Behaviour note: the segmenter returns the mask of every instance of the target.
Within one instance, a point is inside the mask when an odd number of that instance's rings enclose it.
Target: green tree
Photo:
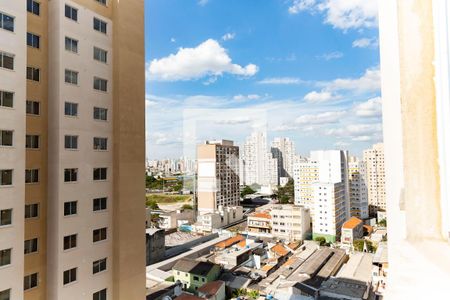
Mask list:
[[[181,208],[183,210],[192,210],[193,209],[192,205],[188,204],[184,204]]]
[[[375,252],[376,252],[376,247],[373,243],[372,241],[368,240],[360,239],[358,239],[353,241],[353,245],[355,250],[360,252],[364,251],[364,243],[366,243],[367,251],[372,253]]]
[[[314,240],[320,243],[320,246],[322,246],[326,244],[326,240],[325,237],[317,236],[319,237],[315,237]]]
[[[241,198],[245,198],[245,196],[252,194],[254,194],[256,191],[251,188],[252,187],[246,186],[245,186],[243,190],[241,192]]]
[[[386,227],[387,225],[387,220],[385,219],[383,219],[379,221],[378,224],[378,225],[382,227]]]
[[[287,184],[283,187],[279,186],[278,189],[278,194],[277,192],[278,199],[281,204],[294,203],[295,194],[294,181],[291,177]]]
[[[160,209],[157,202],[155,200],[151,199],[147,200],[146,203],[147,207],[148,207],[153,210],[157,210]]]
[[[237,298],[235,297],[243,296],[247,295],[247,293],[246,289],[242,288],[239,288],[235,290],[232,293],[232,297]]]
[[[258,299],[260,295],[258,291],[254,290],[250,291],[247,294],[247,296],[251,298],[252,299]]]

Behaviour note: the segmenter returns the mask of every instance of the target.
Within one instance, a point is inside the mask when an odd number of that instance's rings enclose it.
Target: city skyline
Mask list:
[[[179,1],[147,1],[146,42],[151,49],[146,55],[147,95],[146,99],[147,127],[147,159],[186,156],[186,144],[199,144],[205,140],[230,139],[242,146],[246,138],[254,129],[267,129],[267,140],[282,136],[291,138],[296,144],[298,153],[304,154],[317,149],[347,149],[358,156],[370,145],[381,141],[381,110],[378,45],[377,10],[373,3],[352,4],[347,7],[336,5],[332,7],[318,6],[318,1],[265,1],[263,6],[252,1]],[[190,121],[204,125],[194,130],[185,127]],[[289,28],[309,28],[305,30],[293,31]],[[228,17],[222,17],[224,11],[228,12]],[[195,149],[195,145],[189,145],[189,149]]]

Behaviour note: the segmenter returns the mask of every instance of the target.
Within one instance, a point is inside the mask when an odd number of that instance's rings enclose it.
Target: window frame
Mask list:
[[[0,129],[0,147],[13,147],[14,145],[14,130]],[[4,144],[4,139],[5,141],[4,134],[7,134],[10,133],[10,144]]]
[[[39,285],[39,273],[35,272],[37,273],[34,273],[24,276],[24,291],[29,290],[35,288]],[[28,283],[27,281],[28,279]]]
[[[27,115],[36,116],[40,116],[40,111],[41,113],[40,106],[40,101],[30,100],[26,100],[26,113]],[[37,106],[37,113],[35,112],[36,108]],[[31,108],[31,113],[29,109],[29,108]]]
[[[73,267],[75,268],[68,269],[64,271],[63,272],[63,286],[65,286],[77,282],[77,267]],[[66,275],[68,276],[66,282]]]
[[[74,216],[78,215],[78,201],[74,200],[76,201],[68,201],[64,202],[63,211],[63,216],[66,217]]]
[[[64,149],[67,150],[78,150],[78,141],[79,136],[77,135],[64,135]]]
[[[106,137],[93,137],[93,149],[96,151],[107,151],[108,149],[108,138]]]
[[[75,102],[68,102],[66,101],[64,105],[64,115],[70,117],[78,117],[78,110],[79,104]],[[75,114],[67,114],[68,111],[73,113],[74,109],[75,108]],[[69,110],[66,109],[70,108],[69,109]]]
[[[108,91],[108,80],[100,77],[94,76],[93,85],[93,89],[96,91],[107,93]]]
[[[40,183],[40,178],[39,169],[26,169],[25,172],[25,184],[36,184]]]
[[[0,187],[6,187],[13,186],[14,182],[14,169],[0,169]],[[11,183],[7,184],[3,184],[3,177],[4,172],[7,172],[10,171],[10,179]]]
[[[108,22],[105,21],[99,18],[94,16],[93,19],[93,29],[98,32],[103,34],[107,35],[107,32]]]
[[[108,238],[108,232],[107,227],[101,227],[103,228],[94,229],[93,232],[93,238],[92,240],[94,244],[104,241],[106,241]],[[98,232],[98,238],[96,241],[96,232]],[[104,238],[102,238],[103,236],[103,232],[104,234]]]
[[[14,71],[15,69],[15,56],[14,54],[3,51],[0,51],[0,69]],[[11,68],[6,66],[5,67],[4,61],[4,57],[7,57],[11,59],[12,63],[12,64]]]
[[[28,12],[34,15],[39,16],[40,16],[40,5],[41,3],[35,0],[27,0],[27,12]],[[37,14],[35,10],[37,6]],[[30,6],[30,2],[31,4],[31,9]]]
[[[40,136],[38,135],[28,134],[26,135],[25,144],[25,148],[28,149],[32,149],[36,150],[40,149]]]
[[[78,245],[78,234],[76,233],[74,234],[65,235],[63,238],[63,251],[67,251],[69,250],[76,249]]]
[[[108,63],[108,51],[98,47],[94,46],[93,49],[93,59],[96,61],[106,64]]]
[[[27,66],[26,79],[31,81],[40,82],[41,76],[40,72],[40,68],[31,66]],[[37,80],[36,78],[37,75]],[[29,76],[30,75],[32,76]]]
[[[39,218],[40,212],[40,204],[38,203],[32,203],[30,204],[25,204],[24,218],[27,219],[34,219]]]
[[[100,167],[96,168],[93,168],[93,180],[96,181],[104,181],[108,180],[108,168],[106,167]],[[96,180],[96,175],[98,175],[98,177]],[[98,172],[98,174],[95,173]]]
[[[12,248],[6,248],[0,250],[0,268],[3,268],[11,265],[12,263]],[[9,255],[5,256],[3,256],[7,254]]]
[[[78,23],[78,9],[74,7],[67,4],[65,4],[65,6],[64,10],[65,10],[64,14],[66,18]],[[75,17],[73,13],[73,12],[75,12]],[[68,13],[68,8],[69,10],[69,16]]]
[[[79,78],[79,72],[74,70],[69,69],[65,69],[64,78],[64,82],[68,84],[78,86]]]
[[[11,208],[7,208],[9,209],[0,209],[0,228],[3,227],[7,226],[11,226],[13,223],[13,209]],[[3,224],[4,221],[2,217],[3,213],[4,212],[9,212],[9,219],[6,220],[9,220],[9,223],[7,223]]]
[[[99,273],[104,272],[107,270],[107,257],[101,259],[94,261],[93,260],[92,267],[92,274],[94,275]]]
[[[27,46],[36,49],[40,49],[40,35],[31,32],[27,32]]]
[[[106,300],[107,298],[107,288],[105,288],[103,289],[98,291],[94,293],[93,294],[93,300]]]
[[[0,28],[6,31],[13,32],[14,34],[15,30],[15,17],[1,11],[0,12]],[[8,21],[5,21],[4,18],[6,17],[11,18],[12,22],[12,29],[8,28],[5,28],[4,24]]]
[[[65,50],[71,53],[79,54],[78,53],[78,49],[79,40],[66,36],[65,37]],[[68,43],[69,41],[69,45]]]
[[[3,108],[7,108],[11,109],[14,108],[14,99],[15,93],[13,92],[8,91],[4,90],[0,90],[0,107]],[[6,94],[8,94],[12,95],[11,100],[11,106],[8,106],[4,104],[5,102]]]
[[[108,208],[108,197],[99,197],[93,199],[93,212],[99,212],[106,211]],[[99,209],[96,209],[97,208]]]
[[[108,120],[108,109],[106,108],[98,107],[94,107],[93,112],[93,116],[94,120],[98,121],[102,121],[107,122]],[[96,117],[97,115],[97,119]],[[104,119],[103,117],[104,115]]]
[[[64,172],[63,177],[64,183],[77,183],[78,181],[78,168],[64,168]],[[69,177],[70,180],[66,180],[66,175],[69,175],[70,179]],[[66,172],[71,172],[67,174],[66,173]]]
[[[39,251],[39,243],[38,238],[31,238],[33,239],[25,240],[24,243],[24,255],[32,254],[40,252]],[[28,246],[27,244],[28,241]]]

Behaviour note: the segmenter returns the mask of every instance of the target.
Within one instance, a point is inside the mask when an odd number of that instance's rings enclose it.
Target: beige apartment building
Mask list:
[[[348,163],[349,188],[350,208],[350,215],[358,218],[365,219],[369,218],[368,206],[367,191],[366,176],[367,178],[365,163],[366,162],[362,161],[355,157],[350,157]]]
[[[220,207],[238,206],[240,200],[239,177],[239,147],[234,145],[233,141],[223,140],[218,141],[207,141],[203,144],[197,146],[198,178],[198,210],[200,214],[217,212]]]
[[[369,216],[376,216],[377,211],[386,211],[386,197],[385,178],[385,174],[384,153],[383,144],[379,143],[372,146],[372,148],[364,151],[363,155],[363,159],[366,170],[366,181],[368,198],[369,212]]]
[[[274,205],[270,211],[272,232],[273,236],[289,241],[302,241],[310,237],[311,233],[311,223],[310,210],[303,206],[297,206],[289,204],[283,205]]]
[[[12,1],[0,0],[0,299],[143,299],[145,295],[145,225],[144,190],[145,141],[145,77],[143,0],[92,0]]]

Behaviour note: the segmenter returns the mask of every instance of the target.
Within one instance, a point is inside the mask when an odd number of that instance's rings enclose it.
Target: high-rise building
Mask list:
[[[311,217],[313,214],[313,193],[312,184],[319,181],[319,164],[317,161],[313,161],[306,159],[304,159],[294,164],[293,175],[294,173],[294,193],[295,199],[294,201],[296,205],[303,205],[311,210]]]
[[[265,163],[266,167],[265,168],[265,184],[268,185],[273,186],[277,186],[279,183],[279,179],[278,172],[279,170],[278,165],[278,161],[277,159],[273,157],[271,153],[267,153],[267,157],[264,163]]]
[[[373,145],[371,149],[365,150],[363,155],[366,168],[366,174],[368,196],[369,214],[371,216],[376,216],[377,211],[386,211],[386,197],[385,178],[385,174],[384,155],[383,144],[380,143]]]
[[[218,141],[207,141],[203,144],[197,146],[198,180],[197,179],[198,208],[199,214],[219,211],[219,207],[238,206],[240,199],[239,176],[239,147],[234,145],[233,141],[223,140]]]
[[[350,207],[350,215],[362,219],[366,219],[369,217],[368,210],[367,189],[366,182],[366,170],[364,161],[362,161],[355,157],[350,157],[348,164],[349,187]]]
[[[0,252],[0,293],[4,299],[142,299],[145,295],[145,212],[142,200],[144,196],[145,136],[145,64],[143,2],[139,0],[67,0],[41,1],[30,0],[26,1],[3,1],[0,10]]]
[[[295,159],[295,149],[294,142],[288,138],[275,138],[271,144],[271,152],[274,158],[276,158],[278,163],[278,173],[279,177],[293,177],[293,166]]]

